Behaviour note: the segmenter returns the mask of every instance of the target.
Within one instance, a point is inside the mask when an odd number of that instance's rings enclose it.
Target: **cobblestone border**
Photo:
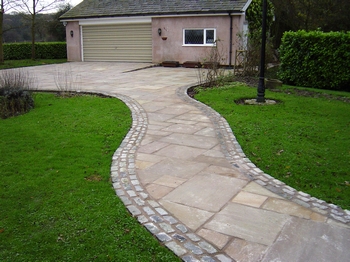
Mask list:
[[[105,93],[100,94],[117,98],[121,100],[128,106],[132,113],[132,127],[112,157],[111,172],[111,180],[116,193],[133,217],[137,218],[137,220],[163,244],[173,252],[185,262],[235,262],[223,252],[218,250],[202,238],[189,229],[170,214],[156,201],[152,200],[145,191],[140,183],[136,174],[135,158],[135,154],[146,132],[148,124],[147,114],[141,106],[134,100],[129,97],[122,95],[116,95]]]
[[[216,133],[221,145],[223,152],[230,163],[237,168],[251,180],[254,181],[267,189],[302,206],[310,209],[346,225],[350,226],[350,211],[341,209],[340,207],[333,204],[326,203],[325,201],[313,197],[306,193],[299,191],[272,177],[258,168],[247,158],[227,122],[222,116],[211,108],[196,100],[191,98],[187,94],[187,90],[192,86],[187,86],[177,89],[177,94],[182,100],[195,106],[207,115],[214,125]]]

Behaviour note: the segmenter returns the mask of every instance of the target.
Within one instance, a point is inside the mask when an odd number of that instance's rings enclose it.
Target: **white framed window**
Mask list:
[[[204,29],[183,29],[183,45],[186,46],[213,46],[215,45],[216,35],[216,29],[214,28],[206,28]]]

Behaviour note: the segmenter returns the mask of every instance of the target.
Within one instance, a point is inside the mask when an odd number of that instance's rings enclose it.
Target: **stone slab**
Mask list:
[[[180,115],[184,114],[192,109],[193,109],[193,107],[185,104],[180,103],[176,105],[171,105],[157,111],[157,113],[166,114],[176,115]]]
[[[173,188],[161,185],[154,184],[150,184],[146,186],[146,189],[150,196],[151,194],[152,198],[156,199],[156,200],[160,199],[166,195],[173,190]]]
[[[213,173],[221,175],[230,177],[234,177],[243,180],[247,180],[248,182],[248,178],[240,172],[234,168],[230,167],[231,168],[221,166],[211,165],[201,172],[204,173]]]
[[[156,112],[149,112],[148,115],[149,120],[151,121],[155,121],[159,122],[166,121],[174,117],[174,115],[168,114],[159,114]]]
[[[225,159],[227,158],[222,158],[214,157],[203,155],[198,155],[194,160],[198,162],[210,163],[212,165],[220,166],[228,168],[231,168],[231,164]]]
[[[304,207],[293,202],[285,200],[271,198],[266,201],[262,207],[264,209],[277,212],[291,215],[303,218],[310,219],[312,212],[311,210]]]
[[[267,248],[267,246],[255,243],[250,242],[240,239],[235,238],[232,242],[225,250],[228,255],[236,261],[243,262],[252,262],[261,261],[262,258]]]
[[[138,152],[142,153],[151,154],[169,145],[168,143],[164,143],[156,141],[155,141],[142,146],[138,149]]]
[[[174,133],[174,134],[164,137],[160,139],[160,142],[173,144],[182,145],[193,147],[208,149],[210,149],[217,145],[219,143],[217,139],[215,138],[210,137],[193,135],[189,134],[182,134]]]
[[[284,199],[284,198],[274,193],[263,187],[255,182],[251,182],[242,190],[249,192],[266,196],[277,198]]]
[[[226,156],[218,149],[219,150],[213,149],[207,151],[202,155],[213,157],[220,157],[224,158]]]
[[[251,193],[249,192],[241,191],[240,193],[233,198],[232,202],[238,203],[244,205],[245,205],[256,207],[260,207],[265,201],[269,197]]]
[[[212,137],[216,137],[216,134],[214,128],[210,127],[205,127],[205,128],[195,133],[195,135],[198,135]]]
[[[197,125],[189,124],[174,124],[172,125],[162,129],[162,131],[168,132],[179,133],[189,134],[193,134],[198,131],[204,128],[202,127]]]
[[[222,234],[212,230],[205,229],[201,229],[198,231],[198,235],[199,235],[216,246],[218,249],[222,249],[228,242],[230,238],[229,236]]]
[[[191,160],[197,157],[206,151],[205,149],[196,148],[187,146],[177,145],[172,144],[168,146],[155,153],[160,156],[176,158],[188,160]]]
[[[203,114],[193,113],[190,113],[186,114],[176,117],[176,119],[187,120],[192,121],[207,122],[209,123],[210,121],[208,117]]]
[[[165,157],[159,156],[153,154],[137,153],[136,158],[137,161],[144,161],[148,162],[157,163],[165,159]]]
[[[188,161],[177,159],[168,158],[157,163],[146,169],[142,170],[138,170],[138,175],[140,179],[143,184],[147,184],[152,182],[156,180],[165,175],[178,177],[183,178],[190,178],[198,173],[204,169],[209,165],[205,163],[199,163]]]
[[[139,169],[144,169],[148,168],[154,164],[155,163],[144,161],[142,161],[136,160],[135,163],[136,168]]]
[[[169,187],[175,188],[187,181],[188,180],[172,176],[165,175],[154,181],[154,184],[157,184]]]
[[[303,219],[299,218],[292,218],[286,225],[274,244],[269,249],[262,261],[264,262],[277,261],[300,262],[298,261],[319,262],[328,262],[330,261],[345,262],[349,261],[350,255],[350,229]]]
[[[163,198],[166,200],[177,203],[182,204],[193,207],[212,212],[217,212],[236,194],[244,187],[247,181],[238,179],[231,177],[224,176],[213,174],[201,174],[197,175],[188,181],[178,187],[166,196]]]
[[[189,228],[195,231],[196,230],[200,227],[213,216],[214,213],[183,205],[164,200],[159,200],[160,204],[168,211],[174,215],[174,217],[175,217]]]
[[[286,215],[242,205],[234,203],[229,203],[225,208],[214,216],[209,223],[208,223],[203,227],[225,234],[251,242],[266,245],[271,245],[275,240],[285,224],[290,218],[290,217]]]

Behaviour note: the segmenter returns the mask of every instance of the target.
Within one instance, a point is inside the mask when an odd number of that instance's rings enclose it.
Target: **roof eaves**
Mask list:
[[[148,16],[152,17],[156,16],[158,17],[167,16],[188,15],[207,15],[212,14],[210,15],[217,14],[232,14],[236,13],[237,14],[242,13],[242,11],[234,10],[217,11],[213,11],[207,10],[209,11],[198,11],[180,12],[176,12],[148,13],[137,13],[133,14],[117,15],[87,15],[67,16],[62,16],[58,19],[61,20],[80,19],[93,18],[103,18],[124,17],[135,17]]]
[[[241,10],[243,12],[245,12],[249,6],[251,4],[252,0],[248,0]]]

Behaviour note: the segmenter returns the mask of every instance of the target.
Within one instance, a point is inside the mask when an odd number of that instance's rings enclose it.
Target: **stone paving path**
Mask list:
[[[95,92],[117,97],[126,103],[132,112],[133,126],[113,156],[111,168],[111,175],[115,191],[131,214],[166,246],[185,261],[340,261],[349,261],[350,253],[350,212],[298,191],[264,173],[247,159],[226,122],[220,115],[204,105],[187,97],[186,89],[197,82],[196,69],[151,67],[146,69],[138,70],[151,64],[119,63],[68,63],[63,65],[51,65],[27,68],[29,72],[37,78],[40,84],[38,89],[49,90],[56,90],[54,78],[57,72],[70,72],[75,80],[77,91]]]

